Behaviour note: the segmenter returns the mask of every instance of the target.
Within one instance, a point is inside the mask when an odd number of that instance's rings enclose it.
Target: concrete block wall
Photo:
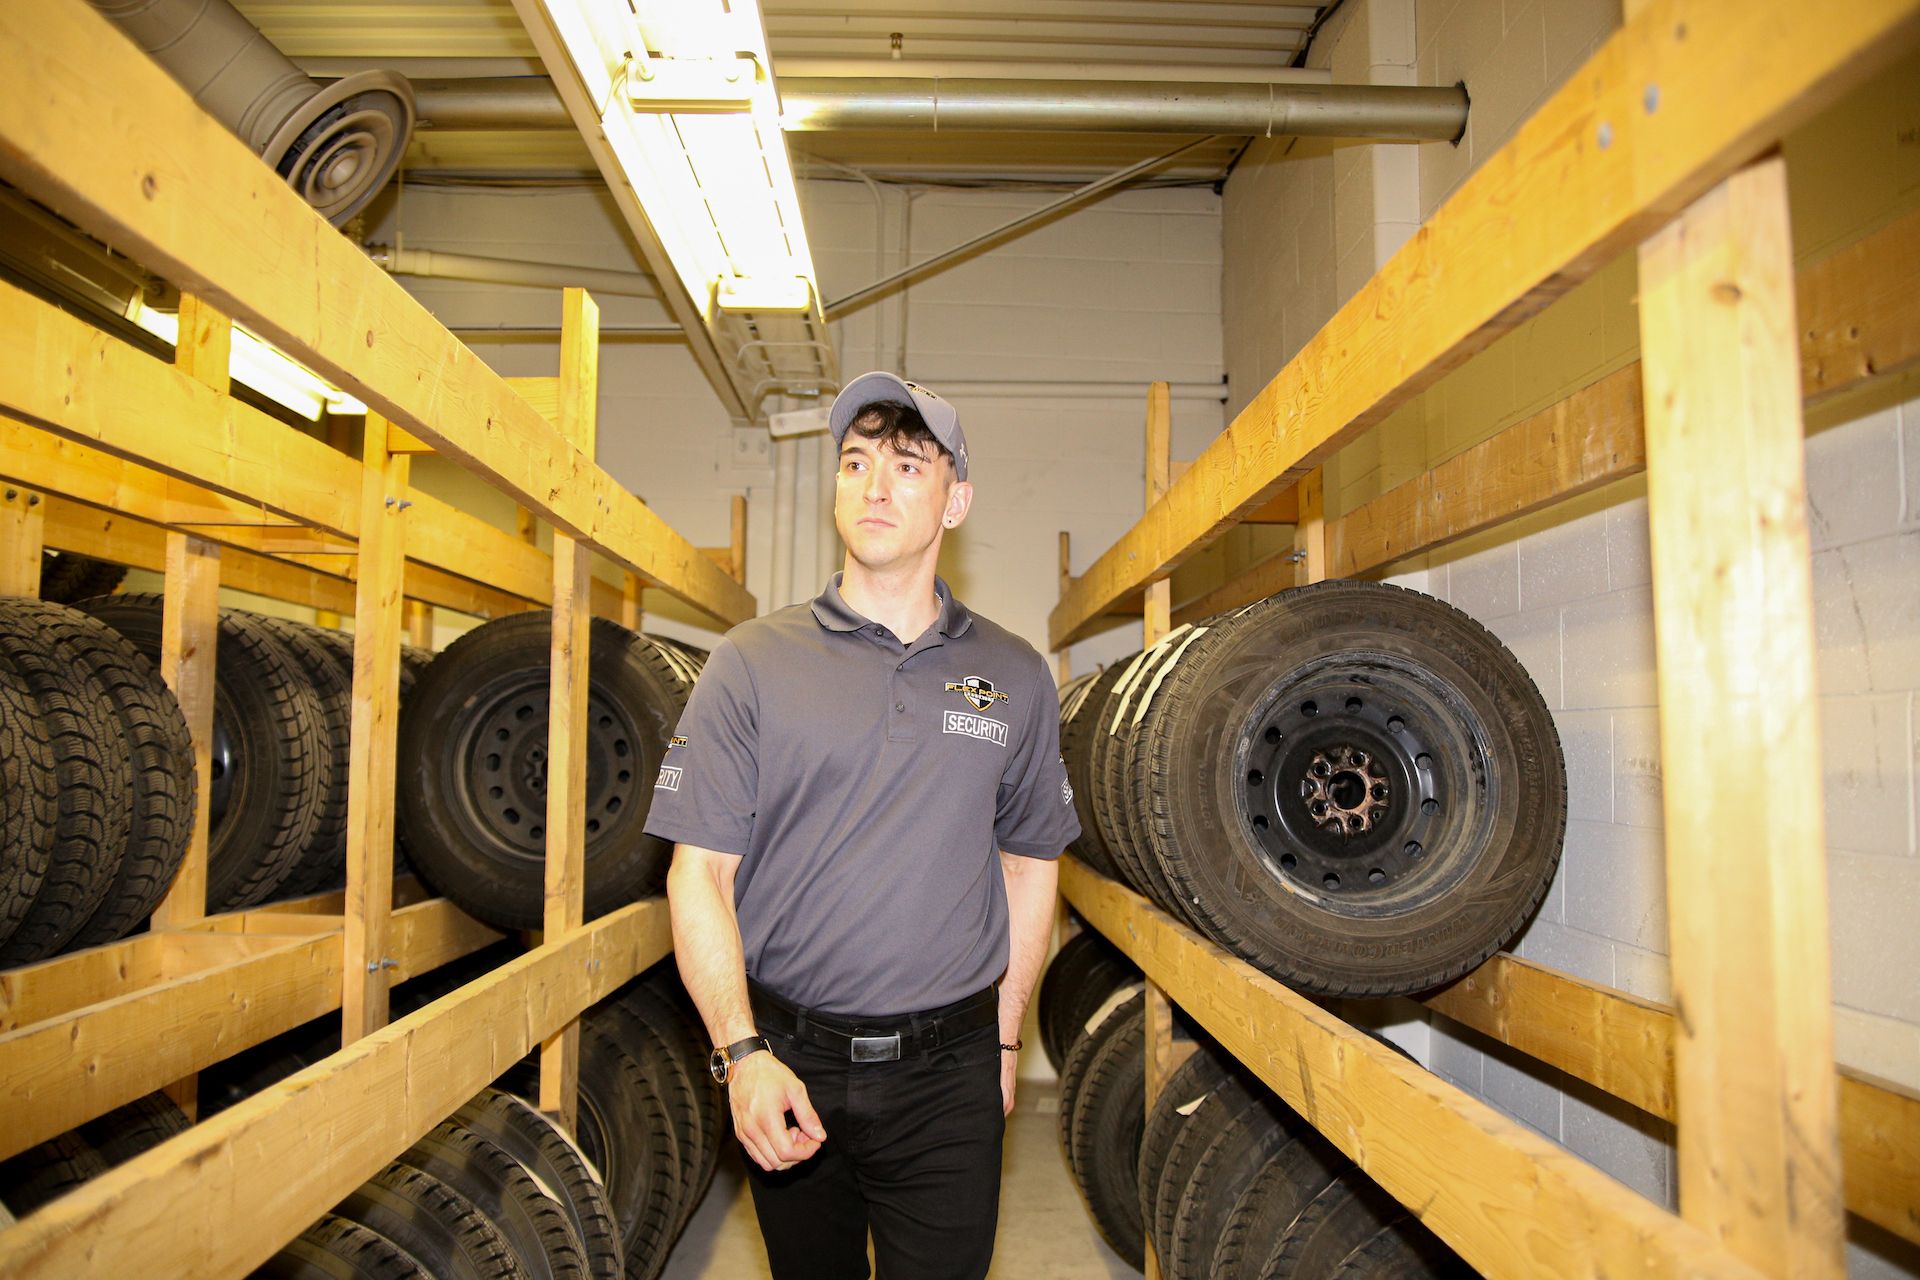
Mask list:
[[[1920,843],[1920,684],[1915,672],[1920,603],[1920,377],[1812,415],[1807,450],[1832,919],[1837,1057],[1843,1062],[1912,1086],[1920,1083]],[[1563,863],[1540,914],[1515,945],[1522,956],[1659,1001],[1671,997],[1645,483],[1631,480],[1394,570],[1392,580],[1426,590],[1482,620],[1526,665],[1554,712],[1569,765],[1570,818]],[[1405,406],[1327,468],[1329,511],[1345,511],[1637,358],[1636,270],[1629,254]],[[1427,218],[1620,23],[1618,0],[1416,0],[1412,26],[1418,84],[1465,82],[1474,101],[1461,145],[1418,147],[1418,216]],[[1913,125],[1911,88],[1920,60],[1911,58],[1787,140],[1797,253],[1803,262],[1871,231],[1920,204],[1920,154],[1897,141]],[[1397,1036],[1436,1071],[1658,1201],[1673,1202],[1671,1129],[1501,1047],[1435,1019],[1425,1036]],[[1262,228],[1262,204],[1318,198],[1317,162],[1276,161],[1227,185],[1226,349],[1237,405],[1280,368],[1249,363],[1287,350],[1297,329],[1345,299],[1359,282],[1338,271],[1337,299],[1296,295],[1275,320],[1238,300],[1268,293],[1273,258],[1352,252],[1338,225],[1323,237],[1318,217],[1292,236]],[[1920,1253],[1869,1229],[1857,1229],[1848,1260],[1854,1276],[1920,1276]],[[1334,34],[1333,66],[1354,64],[1344,45],[1363,36],[1371,47],[1397,7],[1372,0]],[[1376,227],[1396,221],[1376,193]],[[1365,163],[1338,152],[1335,163],[1363,172]]]
[[[971,605],[1046,649],[1046,617],[1057,597],[1057,534],[1070,531],[1078,573],[1141,514],[1145,387],[1154,378],[1189,384],[1220,384],[1221,197],[1202,188],[1126,191],[1058,219],[836,322],[836,341],[847,376],[875,367],[896,369],[943,392],[963,409],[978,492],[972,517],[948,542],[941,571]],[[611,340],[602,345],[599,460],[696,545],[720,545],[728,540],[727,492],[749,496],[749,586],[769,608],[774,546],[772,457],[763,431],[730,423],[682,343]],[[803,202],[824,296],[831,299],[1012,219],[1053,197],[1029,191],[869,189],[856,181],[803,183]],[[583,191],[491,193],[412,189],[382,210],[370,236],[424,247],[632,270],[625,232],[605,195]],[[402,282],[449,326],[554,325],[558,294],[544,290],[405,278]],[[512,505],[455,467],[420,466],[419,483],[512,527]],[[503,374],[543,374],[558,367],[555,342],[473,338],[469,344]],[[1174,456],[1191,456],[1224,425],[1220,400],[1195,393],[1174,399]],[[794,542],[815,545],[830,511],[816,499],[826,452],[803,441]],[[695,614],[669,600],[648,601],[649,627],[708,643],[714,634]],[[1081,671],[1138,646],[1137,629],[1122,628],[1075,647],[1071,662]],[[601,297],[605,327],[668,323],[657,302]],[[1072,398],[1005,393],[986,384],[1010,382],[1101,382],[1099,393]],[[823,557],[802,555],[795,562],[808,579]],[[795,580],[794,598],[810,598],[819,584]]]

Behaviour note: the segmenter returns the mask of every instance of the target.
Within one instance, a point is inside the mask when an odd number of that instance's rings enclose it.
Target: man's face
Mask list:
[[[834,519],[840,536],[854,560],[873,570],[914,560],[938,539],[944,528],[959,524],[967,509],[972,487],[955,479],[951,462],[933,452],[920,452],[913,446],[894,447],[848,432],[840,452]]]

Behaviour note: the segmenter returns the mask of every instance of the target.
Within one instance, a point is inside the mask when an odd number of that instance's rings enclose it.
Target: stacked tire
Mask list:
[[[489,622],[452,643],[418,680],[402,713],[397,784],[397,828],[420,875],[469,914],[502,929],[538,928],[543,920],[551,614],[540,610]],[[585,838],[585,909],[589,919],[661,889],[672,847],[643,831],[655,779],[704,658],[704,651],[635,633],[607,619],[594,619],[590,635]]]
[[[163,1094],[156,1092],[131,1102],[81,1126],[0,1162],[0,1203],[13,1218],[21,1218],[80,1185],[187,1129],[188,1117]]]
[[[215,657],[211,766],[204,793],[209,813],[208,910],[229,911],[336,887],[344,883],[352,682],[352,637],[339,631],[225,608],[220,612]],[[77,607],[117,630],[151,664],[159,661],[163,603],[155,594],[120,594],[81,601]],[[403,646],[401,681],[403,695],[431,656]]]
[[[1298,990],[1329,996],[1402,996],[1440,986],[1469,972],[1520,931],[1542,899],[1557,867],[1566,818],[1565,768],[1551,714],[1525,670],[1497,639],[1465,614],[1422,594],[1374,582],[1330,582],[1300,588],[1172,632],[1154,647],[1114,665],[1062,701],[1061,740],[1084,829],[1075,851],[1086,864],[1127,884],[1223,947]]]
[[[122,936],[137,926],[163,897],[182,861],[192,826],[195,797],[194,761],[182,711],[149,660],[114,630],[83,611],[33,598],[0,599],[0,842],[0,965],[22,964]]]
[[[1114,1252],[1138,1269],[1144,1268],[1146,1238],[1153,1240],[1161,1275],[1173,1280],[1396,1277],[1406,1280],[1471,1274],[1449,1250],[1247,1070],[1182,1019],[1175,1024],[1178,1038],[1195,1041],[1192,1052],[1168,1077],[1149,1112],[1144,1101],[1145,1024],[1142,976],[1125,955],[1095,932],[1083,930],[1061,947],[1042,978],[1037,1000],[1043,1040],[1060,1073],[1058,1123],[1062,1152],[1097,1230]]]

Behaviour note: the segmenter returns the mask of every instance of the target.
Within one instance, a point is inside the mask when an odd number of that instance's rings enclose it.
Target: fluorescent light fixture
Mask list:
[[[763,26],[755,5],[737,0],[584,0],[546,0],[544,7],[592,102],[600,105],[600,127],[640,199],[674,268],[705,321],[716,309],[806,311],[815,307],[814,271],[779,115]]]
[[[318,421],[326,411],[341,415],[365,415],[367,406],[336,388],[243,327],[235,323],[230,346],[229,377],[309,420]],[[178,344],[178,314],[156,310],[136,297],[126,317],[141,328],[171,343]]]

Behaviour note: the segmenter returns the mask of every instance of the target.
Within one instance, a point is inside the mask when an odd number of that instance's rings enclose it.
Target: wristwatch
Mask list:
[[[762,1050],[770,1051],[771,1045],[764,1036],[756,1035],[728,1045],[714,1048],[709,1058],[709,1070],[715,1081],[723,1086],[729,1083],[735,1065],[740,1059]]]

